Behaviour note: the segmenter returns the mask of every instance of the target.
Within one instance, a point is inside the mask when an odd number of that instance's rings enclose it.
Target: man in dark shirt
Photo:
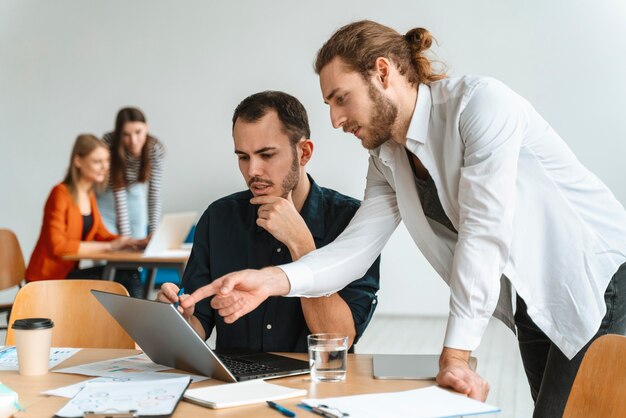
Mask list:
[[[360,204],[357,200],[317,185],[304,169],[312,155],[313,149],[306,110],[296,98],[281,92],[262,92],[249,97],[240,103],[233,116],[233,137],[240,170],[249,189],[220,199],[210,205],[197,224],[192,252],[183,276],[183,287],[188,294],[227,273],[247,268],[258,269],[268,266],[285,264],[333,241],[347,226]],[[188,310],[179,309],[202,338],[207,339],[215,326],[217,332],[217,350],[248,349],[259,351],[303,352],[307,350],[306,336],[311,333],[334,332],[347,335],[351,346],[361,336],[372,316],[377,302],[376,293],[379,288],[379,258],[364,276],[336,293],[321,298],[291,298],[271,297],[249,314],[232,324],[225,323],[222,316],[217,314],[207,300]],[[165,283],[157,299],[168,302],[179,301],[177,285]]]

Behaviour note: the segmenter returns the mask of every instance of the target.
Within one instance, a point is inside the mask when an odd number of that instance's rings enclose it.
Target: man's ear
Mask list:
[[[313,142],[309,139],[303,138],[297,145],[300,150],[300,155],[299,162],[301,166],[305,166],[308,163],[312,156],[314,148]]]
[[[383,57],[378,57],[375,62],[374,71],[374,76],[377,82],[379,82],[383,88],[387,88],[389,85],[389,77],[391,73],[391,62],[387,58]]]

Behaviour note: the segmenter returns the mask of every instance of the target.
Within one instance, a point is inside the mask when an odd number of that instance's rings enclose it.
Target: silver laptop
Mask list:
[[[271,378],[310,373],[308,362],[268,353],[261,353],[245,351],[217,354],[206,344],[172,304],[129,297],[95,290],[90,291],[122,327],[137,343],[149,358],[155,363],[229,382]]]
[[[185,239],[188,235],[192,227],[198,218],[197,212],[183,212],[175,213],[165,214],[158,227],[144,251],[144,256],[156,257],[163,256],[180,256],[189,255],[190,249],[181,247]]]

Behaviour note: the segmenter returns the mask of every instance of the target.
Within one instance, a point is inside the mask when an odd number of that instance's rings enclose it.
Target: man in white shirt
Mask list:
[[[435,72],[425,53],[433,41],[429,31],[415,28],[403,36],[392,29],[368,20],[341,27],[318,52],[316,67],[324,100],[330,107],[332,125],[356,136],[371,153],[364,202],[346,230],[331,244],[288,265],[230,274],[187,297],[184,307],[217,293],[211,303],[228,322],[233,322],[270,295],[315,296],[332,293],[364,273],[401,220],[428,261],[451,287],[450,312],[437,383],[484,401],[489,385],[467,366],[468,355],[477,347],[492,314],[517,331],[522,357],[535,403],[535,416],[560,416],[586,348],[599,334],[626,333],[626,212],[607,187],[578,161],[561,138],[528,102],[497,80],[484,77],[449,78]],[[518,295],[515,316],[512,306],[511,285]]]

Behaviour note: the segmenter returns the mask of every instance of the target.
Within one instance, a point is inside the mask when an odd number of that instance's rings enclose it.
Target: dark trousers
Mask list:
[[[515,315],[515,321],[518,333],[518,340],[523,364],[530,385],[531,393],[535,406],[533,417],[538,418],[553,418],[562,416],[572,385],[585,353],[595,339],[606,334],[615,334],[626,335],[626,262],[618,270],[609,283],[604,295],[607,311],[596,334],[580,351],[573,359],[569,360],[559,349],[537,326],[528,315],[526,303],[517,295],[517,307]]]
[[[133,269],[120,269],[116,271],[114,280],[124,286],[128,291],[130,296],[137,298],[143,298],[143,286],[141,282],[139,270]],[[83,269],[73,269],[66,277],[66,279],[84,279],[99,280],[103,278],[104,266],[97,266]]]

